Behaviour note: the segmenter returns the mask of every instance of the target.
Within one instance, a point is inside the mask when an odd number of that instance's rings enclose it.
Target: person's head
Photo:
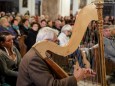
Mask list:
[[[103,36],[109,38],[111,36],[110,31],[109,25],[104,25],[103,28]]]
[[[59,29],[61,28],[61,21],[60,20],[56,20],[55,23],[55,27]]]
[[[3,17],[0,19],[0,25],[7,28],[7,27],[11,26],[10,25],[8,21],[7,18]]]
[[[110,25],[109,28],[110,28],[110,32],[111,36],[115,36],[115,25]]]
[[[17,19],[13,19],[11,23],[16,26],[18,26],[19,23]]]
[[[49,27],[43,27],[43,28],[39,30],[36,40],[36,42],[41,42],[39,41],[47,40],[55,42],[57,42],[57,39],[58,31],[53,29]]]
[[[67,24],[68,25],[64,25],[61,30],[61,32],[65,34],[66,36],[70,36],[72,31],[72,29],[71,25]]]
[[[65,20],[61,20],[61,26],[63,27],[65,24]]]
[[[21,21],[21,17],[20,16],[16,16],[15,19],[17,19],[20,24]]]
[[[23,19],[28,19],[29,21],[30,16],[29,15],[25,15],[24,14]]]
[[[48,21],[48,26],[51,27],[53,27],[53,21],[51,20]]]
[[[8,18],[7,18],[9,23],[12,23],[10,22],[14,19],[12,15],[9,15]]]
[[[2,47],[11,48],[13,46],[13,42],[14,36],[10,35],[12,34],[8,32],[0,32],[0,46]]]
[[[31,29],[35,31],[38,31],[40,27],[40,26],[37,22],[33,22],[31,25]]]
[[[23,19],[22,22],[24,26],[28,27],[29,25],[29,20],[27,19]]]
[[[32,16],[29,20],[30,23],[36,22],[36,20],[34,16]]]
[[[42,28],[47,26],[47,22],[44,18],[43,21],[42,19],[40,23],[41,27]]]

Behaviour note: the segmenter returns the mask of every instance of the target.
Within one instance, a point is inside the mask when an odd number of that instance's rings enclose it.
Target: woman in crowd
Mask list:
[[[19,52],[16,47],[13,46],[13,40],[14,36],[13,36],[8,32],[0,32],[0,80],[2,84],[6,84],[6,83],[10,85],[11,86],[15,86],[16,84],[16,82],[18,74],[18,67],[21,60],[21,56]]]
[[[59,41],[59,45],[63,46],[68,44],[72,30],[72,27],[68,24],[64,26],[63,26],[61,30],[61,32],[58,37]]]
[[[38,23],[34,22],[31,24],[31,29],[29,29],[27,39],[26,37],[25,43],[27,47],[27,51],[33,46],[36,41],[36,37],[39,29],[40,29],[40,25]]]

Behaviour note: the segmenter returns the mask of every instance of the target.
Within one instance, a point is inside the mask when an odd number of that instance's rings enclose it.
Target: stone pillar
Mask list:
[[[73,0],[73,15],[75,15],[79,10],[79,8],[80,0]]]
[[[79,8],[81,9],[85,6],[87,5],[87,0],[80,0],[80,3]]]
[[[59,4],[60,8],[59,6],[60,10],[59,8],[59,14],[62,16],[69,16],[70,14],[70,1],[72,0],[60,0],[60,6]]]
[[[43,15],[48,15],[50,19],[54,20],[55,19],[56,19],[59,13],[59,0],[42,0],[41,3],[42,8],[41,6],[42,14]]]
[[[23,16],[28,10],[30,14],[31,15],[35,15],[35,0],[19,0],[19,11]],[[26,3],[26,1],[27,1],[27,2]]]

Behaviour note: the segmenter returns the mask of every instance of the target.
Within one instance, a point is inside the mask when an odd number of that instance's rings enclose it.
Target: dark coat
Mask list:
[[[33,29],[29,29],[27,38],[25,39],[25,43],[27,47],[27,51],[35,44],[36,40],[36,38],[38,31],[34,31]]]
[[[7,28],[9,29],[4,28],[6,27],[0,26],[0,32],[5,32],[3,31],[10,32],[14,37],[16,34],[12,27]]]
[[[20,31],[22,35],[26,35],[27,37],[29,28],[27,29],[24,25],[20,25],[19,28]]]
[[[77,82],[74,76],[70,76],[66,78],[62,79],[57,79],[55,76],[54,72],[52,72],[48,66],[40,57],[40,56],[37,55],[33,48],[31,48],[23,58],[20,65],[19,69],[19,73],[17,81],[17,85],[15,86],[77,86]]]

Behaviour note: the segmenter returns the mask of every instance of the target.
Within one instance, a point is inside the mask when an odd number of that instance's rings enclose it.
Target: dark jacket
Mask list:
[[[35,44],[36,40],[36,38],[38,31],[34,31],[33,29],[29,29],[27,38],[25,39],[25,43],[27,47],[27,51]]]
[[[52,72],[48,66],[40,57],[40,56],[37,55],[33,48],[31,48],[23,58],[20,65],[19,69],[19,73],[17,81],[17,85],[15,86],[77,86],[77,82],[74,76],[70,76],[66,78],[62,79],[57,79],[55,76],[54,72]]]
[[[26,35],[27,37],[28,33],[29,28],[27,28],[23,25],[21,25],[20,24],[19,29],[21,33],[21,35]]]
[[[6,27],[0,26],[0,32],[5,32],[3,31],[9,32],[14,36],[15,36],[15,32],[12,27],[4,28]]]
[[[15,52],[17,56],[17,60],[15,61],[12,60],[7,57],[9,57],[6,52],[2,49],[0,49],[0,82],[2,83],[6,83],[12,85],[10,86],[15,86],[16,85],[16,81],[18,74],[17,70],[18,71],[19,64],[21,60],[21,56],[16,47],[13,47],[13,51]]]

